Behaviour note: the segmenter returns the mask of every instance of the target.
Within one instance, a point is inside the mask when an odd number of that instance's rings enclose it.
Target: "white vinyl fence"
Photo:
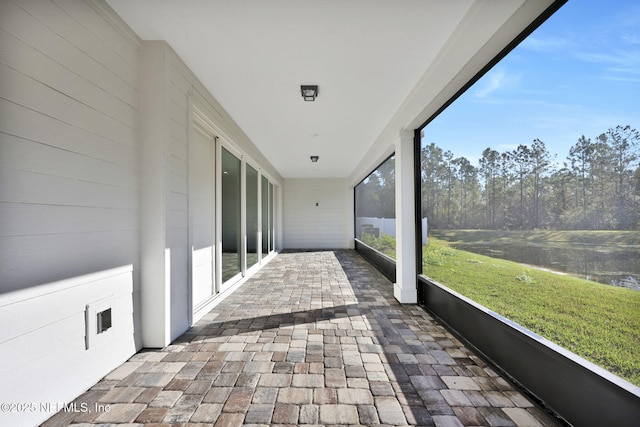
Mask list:
[[[356,234],[357,238],[360,238],[363,231],[378,237],[384,234],[396,237],[396,219],[394,218],[356,217]],[[422,244],[426,244],[427,240],[428,222],[426,217],[422,219]]]

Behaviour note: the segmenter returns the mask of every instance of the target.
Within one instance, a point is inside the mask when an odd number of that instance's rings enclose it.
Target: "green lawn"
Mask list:
[[[459,241],[467,243],[487,241],[501,242],[500,241],[510,242],[514,241],[546,244],[550,242],[559,243],[579,243],[586,244],[607,245],[640,246],[640,232],[636,231],[602,230],[534,230],[518,231],[511,230],[507,231],[501,230],[431,230],[430,235],[452,242]]]
[[[600,284],[577,278],[525,266],[521,264],[454,249],[446,242],[431,237],[423,252],[423,264],[424,274],[431,278],[588,360],[635,384],[640,386],[640,291]]]

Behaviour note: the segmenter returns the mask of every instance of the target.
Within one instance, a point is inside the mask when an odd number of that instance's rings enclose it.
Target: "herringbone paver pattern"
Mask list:
[[[91,410],[80,413],[61,412],[46,422],[46,426],[146,425],[151,426],[325,425],[524,426],[550,426],[556,423],[417,306],[402,306],[393,298],[392,285],[353,250],[281,253],[174,343],[160,351],[141,351],[76,400],[77,405],[84,403]]]

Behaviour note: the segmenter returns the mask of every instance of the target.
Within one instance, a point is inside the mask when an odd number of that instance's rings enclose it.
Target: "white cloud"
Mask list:
[[[576,54],[577,58],[587,62],[607,64],[614,64],[618,66],[625,67],[629,69],[633,69],[640,64],[640,52],[634,51],[623,51],[619,50],[611,53],[588,53],[584,52]]]
[[[530,36],[521,43],[521,48],[532,50],[538,52],[544,52],[555,51],[560,50],[565,48],[569,45],[569,41],[567,38],[553,37],[540,37]]]
[[[489,72],[479,81],[480,87],[476,89],[474,93],[477,98],[484,98],[496,91],[508,87],[514,86],[518,80],[518,76],[507,74],[505,70],[501,68],[499,68]]]
[[[640,35],[632,34],[626,34],[622,36],[621,36],[623,40],[630,44],[635,45],[640,45]]]
[[[634,83],[639,81],[640,77],[640,51],[631,49],[625,50],[618,49],[607,53],[593,52],[585,52],[577,53],[576,57],[580,60],[591,63],[601,65],[603,73],[601,77],[607,80]]]

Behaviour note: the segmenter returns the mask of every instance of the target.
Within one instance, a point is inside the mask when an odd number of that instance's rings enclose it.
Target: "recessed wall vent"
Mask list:
[[[100,334],[111,328],[112,324],[111,311],[111,307],[105,310],[97,313],[97,334]]]
[[[113,315],[112,310],[113,300],[113,296],[110,296],[105,299],[88,304],[85,308],[85,348],[88,350],[99,342],[109,338],[112,334],[108,332],[113,326]]]

